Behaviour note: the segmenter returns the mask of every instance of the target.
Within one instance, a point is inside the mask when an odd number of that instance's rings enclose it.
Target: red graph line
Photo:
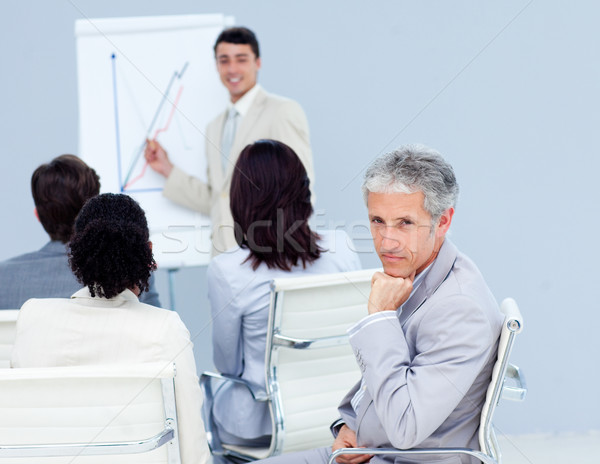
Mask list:
[[[172,120],[178,103],[183,90],[183,86],[181,86],[176,97],[171,110],[169,117],[165,126],[156,130],[153,139],[155,141],[159,133],[167,131],[170,125]]]
[[[166,132],[170,125],[176,110],[180,98],[183,90],[183,86],[181,86],[173,103],[172,108],[165,126],[156,130],[152,140],[155,141],[158,135],[162,132]],[[129,181],[123,188],[125,190],[129,188],[138,181],[144,176],[148,166],[148,162],[146,160],[140,174]]]

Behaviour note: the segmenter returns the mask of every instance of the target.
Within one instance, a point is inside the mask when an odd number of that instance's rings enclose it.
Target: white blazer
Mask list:
[[[134,293],[128,290],[110,299],[89,296],[88,288],[83,288],[68,299],[30,299],[21,308],[17,323],[17,332],[11,360],[11,367],[43,367],[152,362],[175,362],[177,371],[175,383],[182,463],[187,464],[207,463],[210,456],[201,415],[202,395],[199,385],[189,332],[175,312],[140,303]]]

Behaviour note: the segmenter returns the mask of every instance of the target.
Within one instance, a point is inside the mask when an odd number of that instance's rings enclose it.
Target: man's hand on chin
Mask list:
[[[372,282],[371,291],[369,299],[368,310],[369,314],[373,314],[382,311],[394,311],[404,303],[409,297],[412,291],[415,272],[410,276],[406,278],[398,277],[394,277],[381,272],[376,272],[372,278]]]
[[[344,424],[340,429],[338,434],[332,446],[332,452],[342,448],[354,448],[358,447],[357,444],[356,433]],[[337,464],[361,464],[369,461],[372,455],[362,454],[343,454],[336,458]]]

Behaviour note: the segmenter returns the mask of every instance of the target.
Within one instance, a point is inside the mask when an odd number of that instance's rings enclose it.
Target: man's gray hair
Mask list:
[[[408,194],[420,191],[424,194],[424,208],[431,216],[434,224],[447,209],[456,205],[459,189],[452,166],[444,160],[438,152],[423,145],[406,145],[379,157],[367,169],[362,187],[365,203],[367,203],[368,193],[404,193]]]

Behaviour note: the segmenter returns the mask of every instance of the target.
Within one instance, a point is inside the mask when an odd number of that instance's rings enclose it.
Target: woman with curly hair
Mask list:
[[[265,386],[265,355],[269,305],[269,283],[275,278],[348,271],[360,269],[359,257],[352,249],[349,238],[343,230],[313,232],[309,227],[308,220],[313,211],[307,173],[296,153],[285,144],[272,140],[260,140],[244,148],[238,159],[231,180],[230,205],[235,225],[236,240],[239,246],[215,257],[210,263],[207,271],[209,297],[213,319],[213,350],[215,367],[222,373],[241,378],[255,385]],[[252,446],[267,446],[270,440],[271,420],[267,403],[256,403],[247,389],[240,385],[229,384],[217,391],[213,408],[213,416],[221,441],[230,444]]]
[[[151,272],[156,266],[152,253],[146,217],[140,206],[131,198],[125,195],[103,194],[88,200],[77,217],[70,243],[69,261],[74,274],[85,287],[77,292],[69,299],[30,299],[22,306],[17,323],[17,333],[11,361],[12,367],[42,367],[155,362],[175,363],[177,371],[175,381],[181,457],[184,464],[207,463],[210,457],[200,412],[202,400],[189,333],[177,313],[140,303],[137,296],[147,290]]]

